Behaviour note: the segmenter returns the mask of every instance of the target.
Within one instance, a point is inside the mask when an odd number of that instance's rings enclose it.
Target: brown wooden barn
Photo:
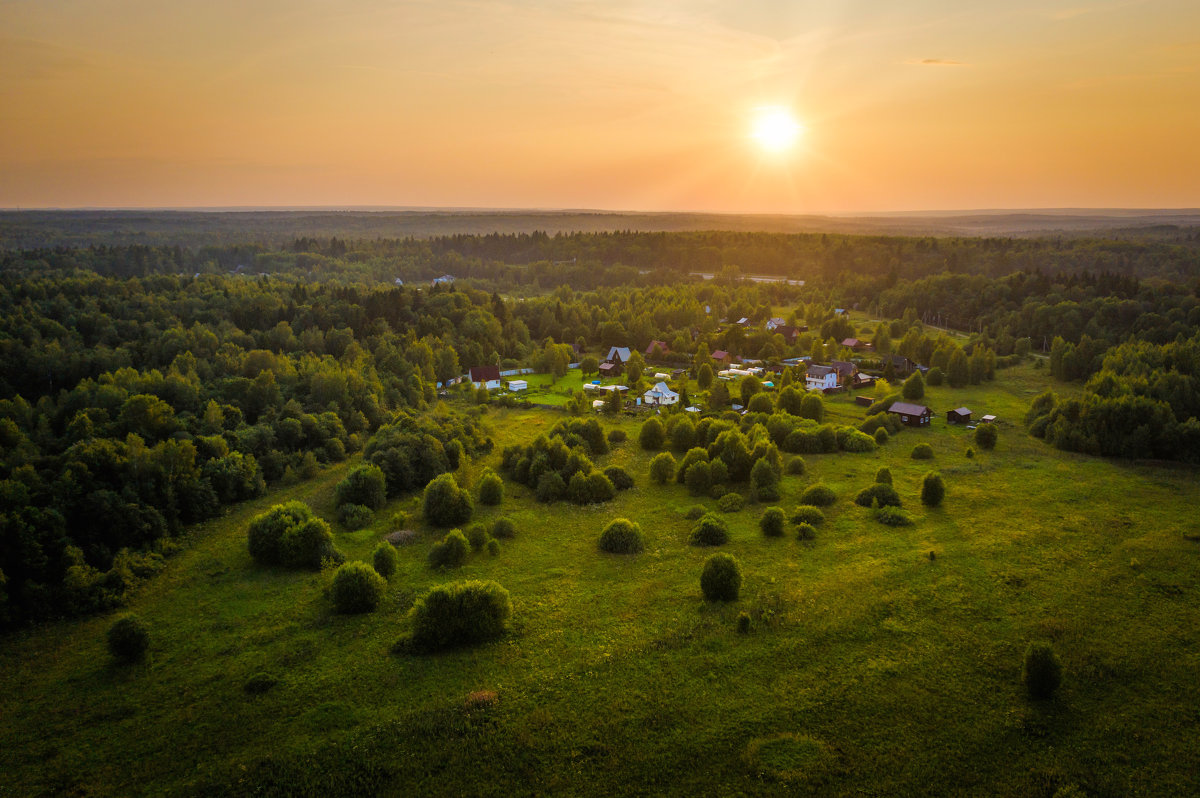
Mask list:
[[[971,420],[972,411],[964,406],[953,410],[947,411],[947,422],[953,424],[969,424]]]
[[[902,402],[896,402],[889,408],[888,412],[899,416],[902,423],[908,426],[917,427],[929,425],[933,415],[932,410],[925,406]]]

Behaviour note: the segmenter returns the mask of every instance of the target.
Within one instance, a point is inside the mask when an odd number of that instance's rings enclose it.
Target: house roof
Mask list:
[[[619,360],[622,364],[629,361],[631,354],[629,347],[614,347],[611,347],[606,360],[615,361]]]
[[[677,392],[672,391],[670,387],[664,382],[657,382],[652,388],[647,391],[645,395],[656,395],[665,397],[674,396],[678,396]]]
[[[910,359],[905,356],[897,354],[888,354],[884,356],[894,365],[904,366],[905,365],[912,362]]]
[[[786,338],[793,338],[798,336],[800,331],[797,327],[784,324],[775,326],[774,331],[776,333],[782,335]]]
[[[845,347],[852,348],[856,347],[860,345],[860,340],[856,338],[845,338],[840,344]]]
[[[830,366],[815,365],[807,367],[807,376],[818,377],[823,377],[835,372],[834,368]]]
[[[920,416],[925,414],[931,412],[926,406],[902,402],[896,402],[891,405],[888,412],[910,415]]]
[[[857,370],[857,366],[849,361],[835,361],[837,360],[831,362],[831,366],[841,374],[854,374]]]
[[[615,370],[619,368],[619,364],[608,362],[599,365],[599,371],[608,371]]]
[[[650,342],[650,343],[645,350],[645,355],[651,355],[655,347],[657,346],[662,354],[670,351],[666,342],[654,340]]]
[[[963,415],[970,415],[972,411],[968,408],[964,407],[961,407],[950,411],[956,414]]]
[[[723,350],[716,350],[711,353],[712,359],[717,360],[730,359],[731,357],[729,353]]]
[[[477,382],[500,381],[500,369],[498,365],[490,365],[488,366],[474,366],[469,369],[469,375],[471,382]]]

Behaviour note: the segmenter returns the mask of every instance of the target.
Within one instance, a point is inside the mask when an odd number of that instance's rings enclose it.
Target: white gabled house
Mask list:
[[[649,390],[643,395],[644,404],[660,406],[677,404],[680,398],[679,394],[671,390],[669,386],[664,382],[658,382]]]
[[[808,367],[806,374],[806,389],[810,391],[815,390],[832,390],[838,388],[838,371],[830,366],[813,365]]]
[[[501,378],[499,365],[491,365],[489,366],[477,366],[469,368],[469,379],[476,388],[483,387],[489,390],[498,389],[501,387]]]

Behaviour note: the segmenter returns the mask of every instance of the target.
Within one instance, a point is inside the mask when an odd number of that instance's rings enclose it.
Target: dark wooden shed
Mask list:
[[[969,424],[971,420],[972,411],[964,406],[953,410],[947,411],[947,422],[954,424]]]
[[[875,400],[873,397],[860,395],[855,397],[855,401],[857,405],[865,407],[869,407],[873,404]]]
[[[899,416],[902,423],[908,426],[917,427],[929,425],[933,414],[932,410],[925,406],[901,402],[897,402],[890,407],[888,412]]]

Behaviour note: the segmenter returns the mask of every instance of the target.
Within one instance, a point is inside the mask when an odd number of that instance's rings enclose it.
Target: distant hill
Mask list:
[[[427,237],[460,234],[597,232],[623,230],[671,232],[705,230],[789,233],[840,233],[864,235],[1026,237],[1052,235],[1103,235],[1130,238],[1169,238],[1200,233],[1200,210],[1076,209],[903,212],[847,216],[620,212],[569,210],[379,209],[217,209],[209,210],[64,210],[0,211],[0,248],[11,249],[98,244],[161,244],[191,246],[251,240],[274,244],[300,237],[380,238]]]

